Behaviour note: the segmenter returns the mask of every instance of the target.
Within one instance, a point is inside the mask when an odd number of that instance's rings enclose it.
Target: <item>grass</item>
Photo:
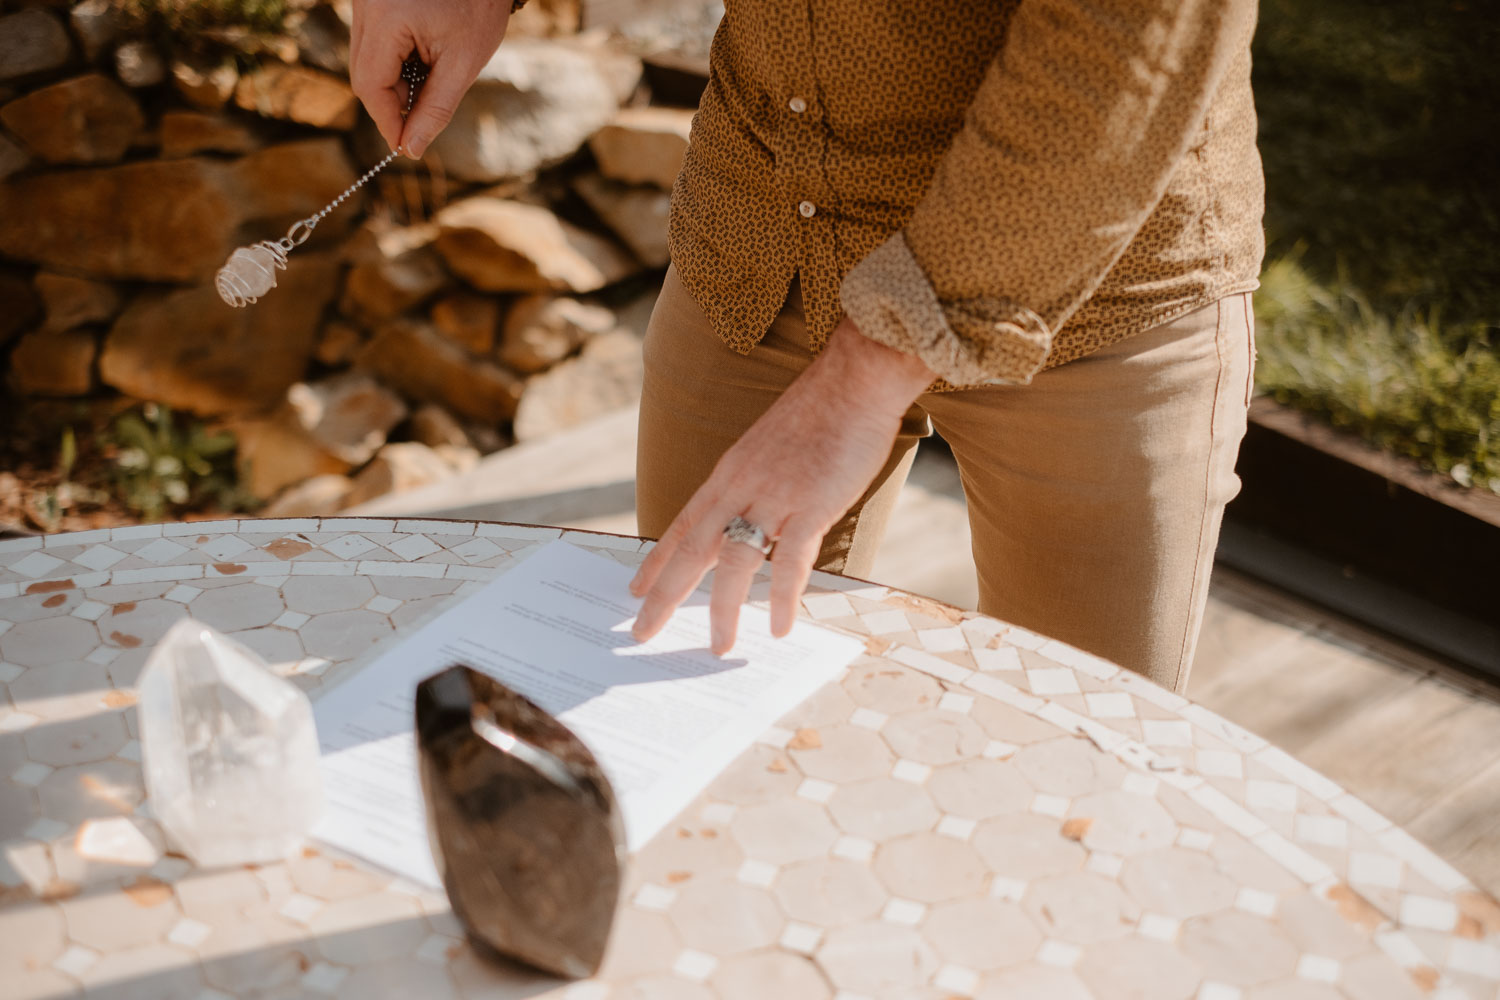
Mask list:
[[[1500,20],[1485,4],[1404,0],[1263,0],[1255,50],[1255,83],[1267,180],[1269,255],[1257,303],[1261,390],[1463,483],[1500,492],[1500,175],[1500,66]]]

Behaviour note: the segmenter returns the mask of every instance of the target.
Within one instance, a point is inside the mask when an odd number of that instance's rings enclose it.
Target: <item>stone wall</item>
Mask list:
[[[643,9],[703,40],[715,17],[713,4],[604,4],[629,30],[584,29],[592,8],[578,0],[533,0],[424,162],[401,161],[321,223],[260,303],[236,311],[220,302],[211,279],[235,246],[280,235],[331,200],[388,151],[347,85],[349,5],[294,0],[282,31],[262,36],[217,29],[186,37],[143,27],[109,1],[0,3],[0,371],[6,391],[26,398],[115,396],[170,405],[235,431],[241,482],[276,515],[327,512],[458,473],[511,441],[537,439],[633,400],[639,385],[639,343],[666,257],[668,191],[686,146],[690,110],[653,103],[640,54],[653,36]],[[678,101],[682,66],[671,69]]]

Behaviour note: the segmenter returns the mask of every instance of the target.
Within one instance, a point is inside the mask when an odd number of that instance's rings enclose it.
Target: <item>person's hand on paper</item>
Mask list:
[[[764,557],[748,544],[726,541],[722,531],[736,514],[761,527],[777,542],[772,555],[771,630],[778,638],[790,632],[824,536],[862,494],[886,462],[907,408],[935,377],[921,361],[865,338],[847,317],[833,332],[827,348],[722,458],[643,563],[631,584],[633,594],[646,597],[631,633],[640,642],[654,636],[710,570],[715,570],[710,606],[712,651],[723,656],[734,645],[740,610]]]
[[[503,39],[510,16],[510,0],[354,0],[350,55],[350,78],[355,95],[362,101],[391,150],[401,149],[414,158],[420,158],[450,120],[460,101]],[[400,114],[406,106],[406,86],[401,79],[402,63],[414,49],[429,69],[410,117],[404,123]]]

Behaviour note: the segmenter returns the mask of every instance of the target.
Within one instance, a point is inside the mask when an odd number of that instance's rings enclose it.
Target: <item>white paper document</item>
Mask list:
[[[560,541],[551,543],[391,647],[317,703],[315,710],[322,751],[326,811],[313,836],[428,886],[440,885],[430,851],[417,770],[414,734],[414,692],[419,681],[458,662],[486,672],[555,715],[588,745],[614,786],[631,850],[639,848],[688,804],[730,762],[787,711],[842,673],[863,648],[858,640],[800,620],[786,639],[772,638],[765,610],[742,608],[737,645],[724,660],[709,652],[708,596],[695,592],[655,639],[637,645],[628,632],[641,602],[627,590],[633,569]]]

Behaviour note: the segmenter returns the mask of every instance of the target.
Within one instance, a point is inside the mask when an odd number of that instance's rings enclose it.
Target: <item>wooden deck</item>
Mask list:
[[[1443,855],[1490,892],[1500,894],[1500,690],[1451,671],[1445,664],[1323,610],[1221,567],[1213,575],[1209,606],[1188,693],[1192,698],[1279,745],[1349,789]],[[460,484],[378,500],[362,513],[418,513],[551,523],[625,533],[633,533],[634,413],[625,412],[557,439],[500,453]],[[939,449],[922,449],[874,571],[880,582],[973,608],[976,594],[962,491],[951,459]]]

